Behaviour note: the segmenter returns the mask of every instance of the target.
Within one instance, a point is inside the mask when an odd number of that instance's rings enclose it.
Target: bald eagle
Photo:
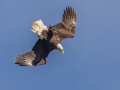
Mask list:
[[[64,39],[69,38],[73,38],[75,36],[76,26],[76,14],[73,8],[71,7],[67,7],[64,11],[63,18],[62,16],[62,21],[59,23],[55,25],[51,26],[48,27],[48,28],[44,25],[42,21],[40,20],[33,22],[32,27],[32,31],[38,34],[39,38],[36,43],[33,47],[31,51],[21,55],[18,55],[15,59],[15,64],[19,64],[21,66],[35,66],[42,65],[46,64],[46,60],[48,55],[52,50],[56,49],[60,51],[64,54],[64,49],[61,44],[61,41]]]

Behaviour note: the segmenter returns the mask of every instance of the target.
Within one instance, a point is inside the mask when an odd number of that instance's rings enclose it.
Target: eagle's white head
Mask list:
[[[46,27],[43,22],[41,21],[43,20],[38,20],[33,22],[31,30],[35,33],[37,33],[40,37],[40,39],[43,39],[42,32],[44,31],[48,31],[47,25]]]

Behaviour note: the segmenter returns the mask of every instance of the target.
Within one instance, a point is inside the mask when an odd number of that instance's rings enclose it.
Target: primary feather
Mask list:
[[[67,7],[65,11],[64,9],[64,12],[61,23],[59,23],[53,26],[51,26],[51,29],[55,30],[52,32],[56,32],[59,33],[59,37],[58,35],[59,41],[63,41],[61,40],[68,38],[73,38],[75,36],[76,28],[77,21],[76,16],[76,14],[73,8],[72,7],[68,7],[68,9]]]
[[[33,66],[32,63],[34,59],[35,61],[35,56],[36,56],[34,52],[35,51],[30,51],[32,52],[28,52],[24,54],[20,55],[18,55],[15,59],[15,64],[18,64],[22,66]]]

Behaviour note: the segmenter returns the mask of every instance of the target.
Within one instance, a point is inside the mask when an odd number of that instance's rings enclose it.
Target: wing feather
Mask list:
[[[53,33],[57,33],[56,32],[58,33],[56,37],[60,38],[59,39],[59,41],[60,43],[63,39],[68,38],[73,38],[75,34],[76,28],[76,14],[73,8],[71,7],[67,7],[64,11],[64,12],[61,23],[59,23],[49,28],[51,28],[50,31],[51,29]]]
[[[18,55],[15,59],[15,64],[18,64],[22,66],[33,66],[32,63],[34,59],[35,61],[35,56],[36,56],[34,52],[35,51],[30,51],[32,52],[28,52],[24,54],[20,55]]]
[[[75,13],[73,8],[69,7],[68,8],[67,7],[65,11],[64,9],[63,19],[62,17],[62,23],[61,21],[62,25],[66,28],[65,29],[69,30],[74,26],[76,26],[76,13]]]
[[[64,12],[61,23],[59,23],[51,27],[57,30],[63,29],[66,30],[70,31],[73,27],[76,27],[76,14],[73,8],[71,7],[67,7],[64,11]]]

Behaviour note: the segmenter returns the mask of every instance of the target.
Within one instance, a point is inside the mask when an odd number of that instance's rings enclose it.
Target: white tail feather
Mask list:
[[[33,21],[32,28],[31,30],[35,33],[36,33],[40,36],[43,34],[40,34],[44,31],[48,31],[47,26],[45,26],[43,22],[40,20],[38,20],[34,22]]]

